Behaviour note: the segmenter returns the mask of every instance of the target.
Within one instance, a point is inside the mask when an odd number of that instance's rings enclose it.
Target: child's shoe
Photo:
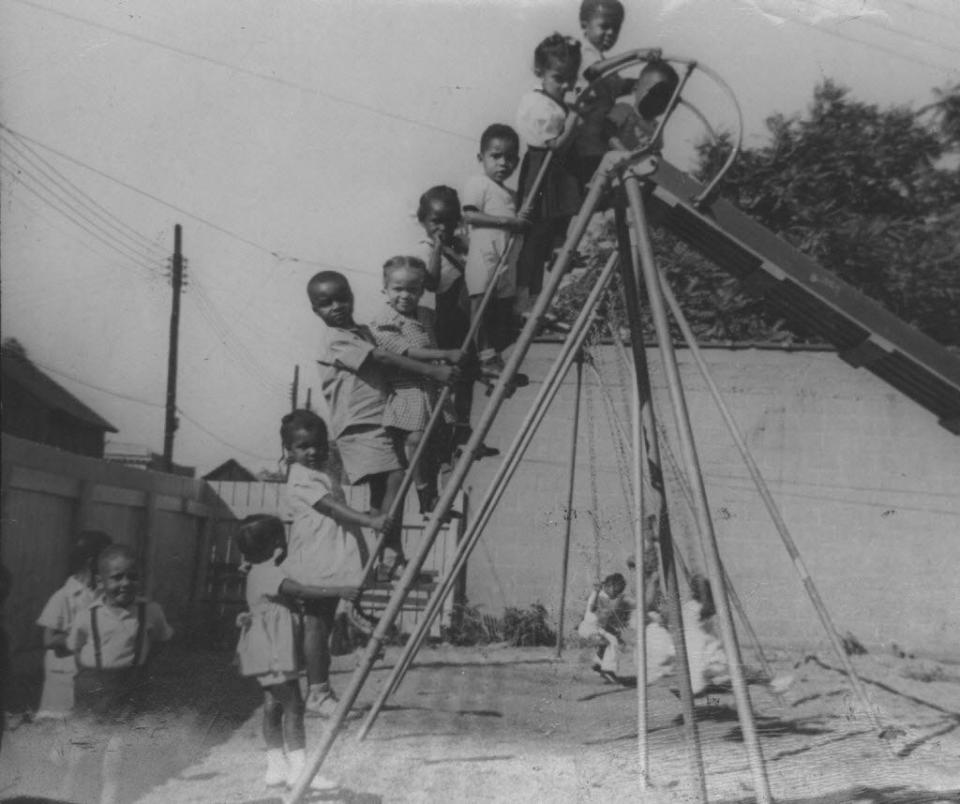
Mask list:
[[[286,782],[289,787],[293,787],[303,771],[306,757],[304,748],[289,752],[289,771]],[[318,774],[314,776],[308,788],[314,791],[330,791],[338,788],[340,784]]]
[[[267,767],[264,778],[264,782],[267,787],[280,786],[287,783],[289,772],[288,763],[281,748],[267,749]]]
[[[305,704],[305,714],[311,716],[327,718],[331,717],[334,713],[338,704],[338,700],[330,688],[328,684],[319,684],[310,686],[307,698]]]

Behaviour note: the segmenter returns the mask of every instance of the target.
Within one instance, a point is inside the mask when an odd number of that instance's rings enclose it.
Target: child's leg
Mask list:
[[[273,786],[285,784],[287,780],[288,770],[284,754],[284,710],[283,701],[285,684],[264,686],[263,722],[262,726],[263,734],[267,749],[267,766],[264,779],[266,786]],[[297,692],[299,698],[299,686]]]
[[[492,347],[489,341],[488,322],[486,311],[481,319],[476,331],[476,338],[475,340],[477,352],[482,362],[489,357],[488,352]],[[480,314],[480,308],[483,295],[470,295],[470,314],[471,322],[475,321]]]
[[[268,750],[273,749],[283,749],[284,745],[283,722],[283,712],[282,695],[277,692],[283,685],[271,685],[263,688],[264,697],[262,727],[263,737]]]
[[[404,474],[404,469],[397,469],[390,472],[373,475],[368,477],[370,501],[371,508],[384,513],[390,510],[397,496]],[[402,534],[402,508],[397,521],[386,533],[384,544],[384,553],[389,549],[395,556],[395,563],[403,563],[405,559],[401,540]]]
[[[288,752],[305,748],[304,702],[300,692],[300,688],[297,680],[292,680],[273,688],[275,698],[282,708],[282,740]]]
[[[326,628],[321,616],[320,600],[306,600],[304,604],[303,631],[303,643],[305,658],[307,680],[310,687],[328,682],[330,660],[329,645],[329,635],[330,631]]]

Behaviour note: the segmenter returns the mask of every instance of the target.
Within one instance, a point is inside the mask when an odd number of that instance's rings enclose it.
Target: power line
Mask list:
[[[271,256],[280,262],[288,262],[315,266],[320,268],[370,276],[369,272],[316,260],[283,254],[242,236],[194,213],[171,203],[136,186],[115,177],[87,163],[27,135],[17,131],[0,122],[0,128],[20,138],[36,145],[70,162],[86,169],[123,187],[193,219],[225,235]]]
[[[156,266],[151,266],[142,261],[145,257],[134,252],[126,245],[100,230],[88,226],[85,219],[76,217],[68,205],[66,210],[57,203],[64,203],[53,194],[53,200],[45,196],[43,192],[30,184],[24,177],[37,181],[31,172],[14,162],[18,169],[14,170],[0,163],[0,170],[18,182],[26,189],[35,195],[42,201],[100,242],[123,256],[132,262],[138,267],[149,272],[156,270]],[[38,183],[48,193],[52,192],[44,188],[43,182]]]
[[[52,367],[28,357],[27,361],[31,364],[47,372],[74,382],[80,385],[120,399],[152,407],[163,408],[164,404],[135,397],[110,389],[90,383],[76,376]],[[7,347],[0,347],[0,351],[6,354],[14,354]]]
[[[938,70],[946,71],[952,73],[957,71],[958,67],[938,64],[907,55],[898,50],[851,37],[796,17],[778,15],[779,17],[790,23],[810,28],[823,34],[879,51],[894,57]]]
[[[256,453],[251,452],[233,444],[225,440],[201,424],[195,419],[188,415],[183,409],[178,407],[177,413],[207,435],[226,447],[254,458],[271,463],[276,459],[266,457]]]
[[[88,26],[103,30],[186,57],[195,59],[282,86],[315,95],[337,103],[353,107],[383,117],[473,142],[474,137],[447,129],[418,119],[387,111],[377,107],[333,94],[277,76],[264,73],[171,45],[136,34],[25,0],[14,0],[24,5]]]
[[[124,274],[129,274],[130,267],[134,267],[138,272],[142,271],[145,278],[157,279],[158,275],[153,269],[148,270],[138,264],[126,263],[121,263],[114,254],[106,255],[106,252],[96,249],[74,231],[59,224],[58,220],[46,214],[18,194],[11,194],[21,204],[35,215],[44,219],[56,229],[74,240],[80,245],[91,253],[110,264],[121,269]],[[100,280],[85,278],[84,282],[95,281],[115,281],[117,273],[113,272],[109,277],[100,276]],[[49,286],[42,288],[34,288],[33,292],[39,295],[49,296],[51,290]],[[13,293],[21,297],[22,293],[6,289],[6,293]],[[74,289],[70,288],[69,293],[75,293]]]
[[[907,0],[893,0],[893,1],[912,10],[922,13],[950,22],[955,25],[960,25],[960,18],[948,15],[935,10],[929,9]]]
[[[90,383],[74,375],[59,370],[28,357],[28,362],[45,371],[78,384],[82,386],[123,400],[161,409],[166,406],[162,403],[154,402],[125,394],[120,392]],[[272,459],[246,450],[226,441],[201,424],[179,406],[176,412],[206,434],[223,445],[237,451],[264,461],[271,462]],[[0,350],[5,354],[14,354],[10,349],[0,346]]]
[[[939,48],[960,54],[960,49],[925,37],[910,33],[901,29],[886,25],[868,16],[863,15],[851,16],[850,19],[892,34],[904,37],[914,41],[929,44]],[[813,0],[803,0],[806,4],[825,11],[830,12],[836,15],[838,11],[835,7]]]
[[[108,226],[145,249],[166,256],[167,251],[145,235],[127,224],[75,184],[28,144],[11,134],[0,132],[0,136],[24,158],[43,173],[48,179],[61,187],[66,194],[70,195],[80,204],[91,207],[91,211]]]
[[[61,188],[52,186],[30,169],[9,154],[3,153],[0,157],[8,163],[8,171],[24,186],[62,214],[71,216],[71,220],[79,225],[78,218],[100,235],[104,242],[108,242],[117,250],[145,266],[158,259],[156,255],[143,251],[141,246],[132,244],[129,240],[124,240],[105,227],[83,207],[79,206],[68,197],[63,197]],[[36,187],[26,183],[24,176],[41,189],[49,197],[44,197]]]

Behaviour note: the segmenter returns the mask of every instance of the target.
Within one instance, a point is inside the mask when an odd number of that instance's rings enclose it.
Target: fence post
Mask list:
[[[193,637],[200,637],[205,628],[209,627],[208,618],[202,618],[199,611],[201,600],[209,597],[206,593],[209,580],[208,575],[212,544],[216,534],[217,516],[212,511],[202,519],[197,550],[194,561],[194,571],[191,583],[189,606],[191,624],[197,629]]]

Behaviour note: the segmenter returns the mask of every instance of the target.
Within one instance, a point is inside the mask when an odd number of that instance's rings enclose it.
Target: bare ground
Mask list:
[[[571,648],[557,661],[551,648],[455,648],[443,646],[426,649],[364,743],[356,742],[357,721],[349,722],[321,771],[342,783],[339,791],[310,799],[355,802],[449,802],[472,801],[537,802],[621,801],[680,802],[692,800],[688,753],[670,678],[649,687],[649,788],[639,786],[636,688],[605,683],[589,669],[589,650]],[[779,802],[870,802],[874,804],[928,804],[960,800],[960,667],[894,656],[868,655],[855,659],[872,703],[884,722],[904,732],[893,739],[880,739],[830,657],[773,652],[775,669],[794,671],[797,679],[781,704],[760,686],[750,687],[772,794]],[[271,793],[262,784],[264,760],[257,685],[237,677],[228,653],[173,651],[162,657],[156,669],[156,706],[125,729],[124,773],[119,797],[126,803],[269,801]],[[98,801],[97,756],[106,734],[79,724],[33,723],[12,717],[4,740],[0,773],[0,796],[7,800],[30,796],[77,802]],[[723,692],[699,703],[698,722],[711,802],[753,801],[753,784],[732,695]],[[398,651],[394,647],[372,674],[357,704],[368,707]],[[335,659],[334,686],[343,690],[354,665],[353,656]],[[309,719],[308,748],[316,743],[325,721]],[[79,759],[72,779],[68,778],[69,755]]]

